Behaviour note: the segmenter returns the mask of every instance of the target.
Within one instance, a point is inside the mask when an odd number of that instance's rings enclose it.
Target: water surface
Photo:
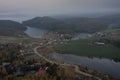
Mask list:
[[[80,33],[78,34],[74,37],[71,39],[73,40],[86,39],[92,36],[92,34],[86,33]]]
[[[40,38],[43,34],[47,32],[46,30],[38,29],[40,28],[27,27],[27,30],[25,32],[27,35],[33,38]]]
[[[90,68],[94,70],[96,70],[102,73],[111,75],[111,76],[115,77],[119,77],[120,79],[120,62],[115,62],[112,60],[104,58],[105,59],[95,58],[91,58],[78,56],[70,54],[64,54],[52,53],[49,55],[53,57],[53,58],[61,60],[68,63],[75,64],[80,64],[86,67]]]
[[[119,77],[120,79],[120,62],[114,62],[113,60],[107,59],[103,58],[105,59],[95,58],[91,58],[78,56],[69,54],[65,54],[51,53],[50,56],[56,59],[58,59],[68,63],[75,64],[80,64],[86,67],[87,65],[87,67],[98,71],[105,74],[108,74],[114,77]],[[25,33],[34,38],[40,38],[45,32],[46,34],[46,30],[42,30],[37,28],[27,27],[28,28],[25,32]],[[77,36],[75,40],[78,39],[84,39],[89,37],[91,35],[89,34],[85,34],[84,33],[80,34],[79,36]]]

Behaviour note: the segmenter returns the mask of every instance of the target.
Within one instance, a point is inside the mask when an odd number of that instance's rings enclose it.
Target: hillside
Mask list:
[[[107,21],[101,19],[95,18],[73,18],[71,19],[65,20],[66,22],[72,25],[74,25],[75,30],[78,32],[84,32],[93,33],[99,31],[101,31],[107,28],[109,24],[108,23]]]
[[[84,18],[72,19],[66,20],[62,20],[64,21],[48,17],[37,17],[30,20],[26,21],[23,21],[23,24],[27,26],[35,27],[43,29],[46,29],[51,31],[55,31],[68,32],[68,31],[71,32],[85,32],[92,33],[106,29],[107,25],[108,26],[107,22],[103,20],[87,18],[88,19]]]
[[[0,36],[14,36],[23,35],[25,30],[26,30],[26,27],[25,27],[21,24],[17,22],[8,20],[0,20]]]
[[[61,19],[63,20],[67,23],[74,25],[75,29],[79,31],[77,32],[87,32],[91,33],[104,30],[108,28],[109,27],[115,28],[113,27],[117,28],[115,27],[119,28],[120,24],[120,14],[114,14],[112,15],[108,15],[100,17],[94,18],[81,17],[75,18]]]
[[[62,29],[67,28],[66,23],[62,21],[52,18],[48,17],[36,17],[30,20],[24,21],[23,20],[23,25],[33,27],[41,28],[42,29],[46,29],[52,31],[50,30],[54,31]],[[66,27],[65,28],[65,26],[66,26]]]
[[[74,18],[76,17],[66,18],[67,19],[63,18],[63,19],[47,17],[37,17],[30,20],[24,21],[23,22],[24,25],[27,26],[35,27],[43,29],[46,29],[52,31],[68,32],[83,32],[92,33],[104,30],[107,29],[112,23],[112,27],[117,27],[115,25],[119,26],[120,24],[120,15],[118,14],[114,14],[116,15],[101,16],[103,17],[92,18],[80,17]],[[114,26],[113,25],[114,23]]]
[[[120,24],[120,14],[114,14],[116,15],[111,15],[100,17],[100,19],[104,19],[105,20],[110,22],[108,23]]]

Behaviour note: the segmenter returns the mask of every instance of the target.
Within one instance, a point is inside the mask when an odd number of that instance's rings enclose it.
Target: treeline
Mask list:
[[[36,27],[42,29],[46,29],[51,31],[51,30],[53,31],[64,32],[68,33],[66,32],[83,32],[92,33],[100,31],[107,29],[109,25],[113,24],[118,25],[120,24],[120,17],[116,17],[120,15],[113,16],[111,15],[112,16],[107,16],[96,18],[80,18],[82,17],[74,18],[62,19],[47,17],[38,17],[25,21],[23,21],[23,25],[32,27]]]
[[[114,23],[114,26],[112,26],[113,30],[115,28],[119,29],[120,27],[120,19],[119,15],[110,15],[112,16],[107,16],[96,18],[80,18],[82,17],[74,18],[62,19],[47,17],[36,17],[32,19],[25,21],[23,21],[21,25],[20,23],[14,21],[6,20],[0,20],[0,35],[7,36],[13,35],[16,36],[20,35],[24,35],[24,30],[28,29],[27,28],[26,26],[34,27],[42,29],[45,29],[49,31],[56,31],[62,33],[71,33],[75,32],[80,33],[78,32],[83,33],[81,32],[89,33],[93,33],[101,31],[107,29],[111,24],[113,25]]]
[[[27,28],[21,24],[17,22],[9,20],[0,20],[0,35],[3,36],[13,36],[24,35],[24,32]]]
[[[66,33],[69,32],[67,33],[72,32],[85,32],[92,33],[98,31],[100,31],[106,28],[108,24],[107,24],[103,21],[92,19],[88,19],[90,18],[83,20],[85,19],[78,18],[80,19],[66,20],[61,20],[48,17],[37,17],[30,20],[26,21],[23,21],[23,25],[29,26],[32,27],[36,27],[42,29],[46,29],[51,31],[66,32]]]

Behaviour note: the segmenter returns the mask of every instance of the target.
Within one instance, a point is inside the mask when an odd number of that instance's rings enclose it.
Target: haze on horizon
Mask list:
[[[73,14],[78,14],[95,13],[115,13],[120,12],[120,0],[0,0],[0,15],[15,15],[13,14],[18,15],[42,15],[40,16],[49,15],[47,16],[52,15],[67,14],[71,15],[71,14],[75,15]]]

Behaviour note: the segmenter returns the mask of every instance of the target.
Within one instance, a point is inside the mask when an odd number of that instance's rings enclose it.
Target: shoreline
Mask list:
[[[84,57],[93,58],[106,59],[112,60],[116,62],[120,62],[119,58],[118,60],[114,60],[117,58],[104,57],[100,56],[96,56],[90,55],[92,56],[88,55],[77,55],[76,53],[68,52],[70,51],[66,52],[68,51],[64,51],[57,49],[54,48],[55,52],[61,54],[71,54],[72,55]]]

